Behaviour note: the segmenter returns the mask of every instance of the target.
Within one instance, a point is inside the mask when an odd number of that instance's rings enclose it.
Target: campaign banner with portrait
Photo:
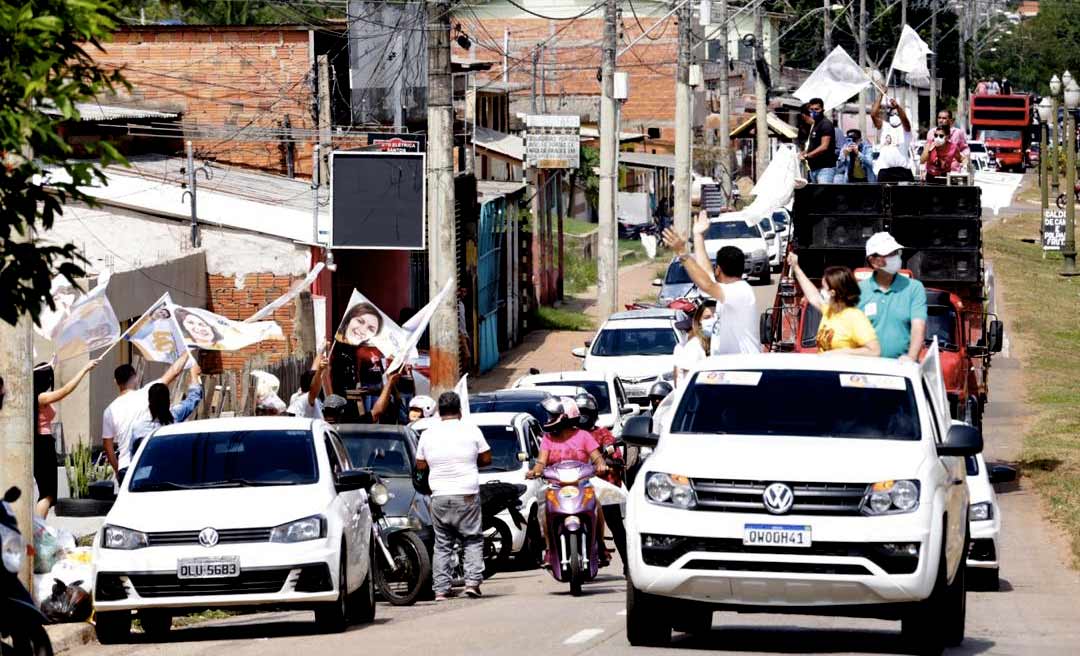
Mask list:
[[[324,262],[319,262],[312,269],[305,278],[293,284],[289,291],[276,299],[251,316],[244,320],[244,323],[251,323],[259,321],[271,316],[278,309],[284,306],[306,289],[312,285],[325,266]]]
[[[173,363],[187,350],[184,337],[170,307],[174,307],[167,292],[160,298],[126,331],[123,337],[133,344],[145,360],[162,363]]]
[[[187,346],[212,351],[236,351],[263,341],[285,339],[280,326],[274,321],[264,321],[242,322],[233,321],[202,308],[183,307],[170,304],[168,308],[173,314]]]
[[[417,345],[426,330],[436,309],[444,300],[451,290],[452,286],[452,280],[448,280],[438,294],[431,301],[418,311],[416,315],[406,323],[405,331],[407,336],[406,342],[393,353],[393,359],[387,371],[388,375],[417,357]]]
[[[409,341],[409,333],[386,315],[373,303],[362,294],[354,289],[344,316],[335,333],[335,341],[345,345],[356,347],[366,346],[377,348],[384,357],[393,356]]]
[[[108,276],[103,276],[95,288],[85,294],[65,280],[54,280],[52,291],[55,306],[55,310],[42,314],[40,327],[35,328],[39,334],[53,342],[55,350],[54,357],[61,361],[108,346],[116,341],[121,333],[118,319],[107,297]]]

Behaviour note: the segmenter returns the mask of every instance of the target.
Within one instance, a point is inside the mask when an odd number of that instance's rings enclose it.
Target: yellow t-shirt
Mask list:
[[[817,332],[816,340],[819,352],[841,349],[862,347],[877,339],[873,326],[864,313],[856,308],[848,307],[838,312],[832,312],[830,307],[825,310]]]

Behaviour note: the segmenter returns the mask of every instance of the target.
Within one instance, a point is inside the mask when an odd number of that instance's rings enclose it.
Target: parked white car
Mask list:
[[[592,340],[572,350],[575,356],[584,359],[583,368],[588,372],[611,373],[621,380],[628,400],[641,406],[648,406],[648,393],[653,384],[662,379],[671,380],[673,370],[675,347],[681,340],[674,326],[675,310],[655,308],[620,312],[611,315],[600,328]]]
[[[999,541],[1002,517],[994,490],[994,484],[1013,482],[1016,477],[1016,470],[1003,464],[988,468],[982,454],[966,457],[967,483],[970,498],[969,515],[971,540],[966,563],[975,587],[997,591],[999,587],[999,573],[1001,554]]]
[[[299,418],[250,417],[186,422],[161,428],[141,443],[116,500],[94,542],[96,635],[102,643],[126,640],[135,610],[145,632],[154,638],[168,632],[172,617],[196,609],[261,606],[314,608],[316,622],[325,630],[341,632],[352,619],[370,623],[375,613],[371,557],[372,519],[368,496],[378,499],[389,493],[368,471],[352,471],[347,453],[333,427],[322,422]]]
[[[631,645],[661,645],[670,641],[672,629],[691,633],[709,631],[714,610],[869,616],[902,620],[902,634],[925,654],[962,642],[964,635],[968,500],[964,458],[982,450],[982,435],[969,425],[951,425],[947,399],[936,357],[921,365],[883,359],[846,356],[811,358],[793,353],[712,357],[703,363],[686,385],[676,390],[675,409],[660,437],[652,434],[649,417],[631,417],[622,436],[631,444],[656,446],[630,491],[626,519],[629,571],[626,629]]]
[[[735,246],[745,254],[745,264],[744,275],[757,279],[764,284],[771,283],[770,255],[765,233],[761,225],[749,225],[741,218],[726,219],[724,213],[713,219],[705,236],[706,252],[710,260],[714,261],[718,251],[725,246]]]
[[[596,399],[598,410],[597,425],[609,429],[617,438],[621,433],[625,419],[638,413],[640,408],[629,402],[622,383],[614,372],[586,371],[576,371],[543,373],[525,376],[514,383],[514,388],[528,388],[557,389],[562,386],[571,385],[582,388]]]
[[[527,522],[527,526],[518,526],[507,509],[495,516],[509,529],[513,554],[520,554],[524,549],[534,561],[538,562],[543,546],[536,505],[539,491],[543,484],[540,479],[526,479],[525,475],[538,456],[543,433],[540,423],[527,412],[513,413],[471,413],[469,419],[479,427],[492,451],[492,463],[480,470],[480,484],[495,481],[524,486],[525,490],[520,497],[522,504],[520,510]]]
[[[790,214],[786,209],[780,209],[772,213],[771,220],[777,236],[780,257],[776,265],[778,269],[783,266],[783,259],[787,252],[788,246],[793,238],[793,226]]]

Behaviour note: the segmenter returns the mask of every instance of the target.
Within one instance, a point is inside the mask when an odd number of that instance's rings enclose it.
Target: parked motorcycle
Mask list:
[[[527,527],[528,522],[521,512],[521,495],[527,490],[524,485],[492,481],[480,485],[480,497],[484,543],[484,579],[488,578],[498,571],[505,568],[512,554],[513,546],[512,534],[510,528],[499,515],[504,510],[508,511],[512,519],[519,528]],[[454,585],[463,585],[465,581],[464,560],[464,545],[459,543],[454,548],[452,566],[452,578]]]
[[[544,522],[547,547],[547,561],[554,579],[569,583],[572,596],[580,595],[584,583],[595,578],[599,568],[599,539],[598,504],[595,490],[590,480],[596,472],[592,465],[573,461],[564,461],[543,469],[543,476],[548,485],[545,491]]]
[[[369,499],[372,513],[374,538],[376,542],[375,583],[382,597],[393,605],[400,606],[412,605],[430,587],[432,572],[431,559],[428,548],[416,532],[419,526],[402,525],[388,517],[384,509],[391,495],[385,484],[379,481],[372,487]]]
[[[0,553],[3,565],[0,569],[0,656],[52,656],[53,648],[44,627],[48,620],[37,607],[29,592],[18,578],[18,573],[27,554],[26,545],[20,533],[11,504],[18,500],[21,495],[19,488],[13,487],[6,492],[0,505]]]

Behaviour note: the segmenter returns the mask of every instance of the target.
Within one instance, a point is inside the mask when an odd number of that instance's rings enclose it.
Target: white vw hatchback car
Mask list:
[[[346,450],[329,424],[300,418],[248,417],[187,422],[161,428],[141,444],[116,501],[96,539],[94,600],[97,636],[102,643],[123,641],[130,630],[132,611],[137,611],[143,630],[152,636],[167,633],[173,616],[194,609],[268,605],[314,609],[317,623],[325,630],[340,631],[352,620],[371,621],[375,614],[371,553],[372,521],[368,491],[377,499],[387,493],[368,472],[351,470]]]
[[[981,434],[969,425],[952,425],[935,349],[923,366],[878,358],[784,354],[724,356],[707,359],[684,387],[677,389],[673,413],[660,437],[651,434],[649,417],[631,417],[622,436],[630,443],[656,446],[630,492],[626,518],[629,570],[626,628],[631,645],[664,644],[673,631],[708,632],[714,610],[869,616],[902,620],[902,633],[924,653],[962,642],[964,634],[968,504],[964,458],[982,450]]]
[[[680,340],[674,326],[675,310],[654,308],[619,312],[610,316],[587,345],[573,349],[573,355],[584,359],[583,369],[589,372],[610,373],[620,379],[629,401],[644,407],[648,405],[648,394],[652,385],[661,380],[671,380],[674,363],[673,353]]]

